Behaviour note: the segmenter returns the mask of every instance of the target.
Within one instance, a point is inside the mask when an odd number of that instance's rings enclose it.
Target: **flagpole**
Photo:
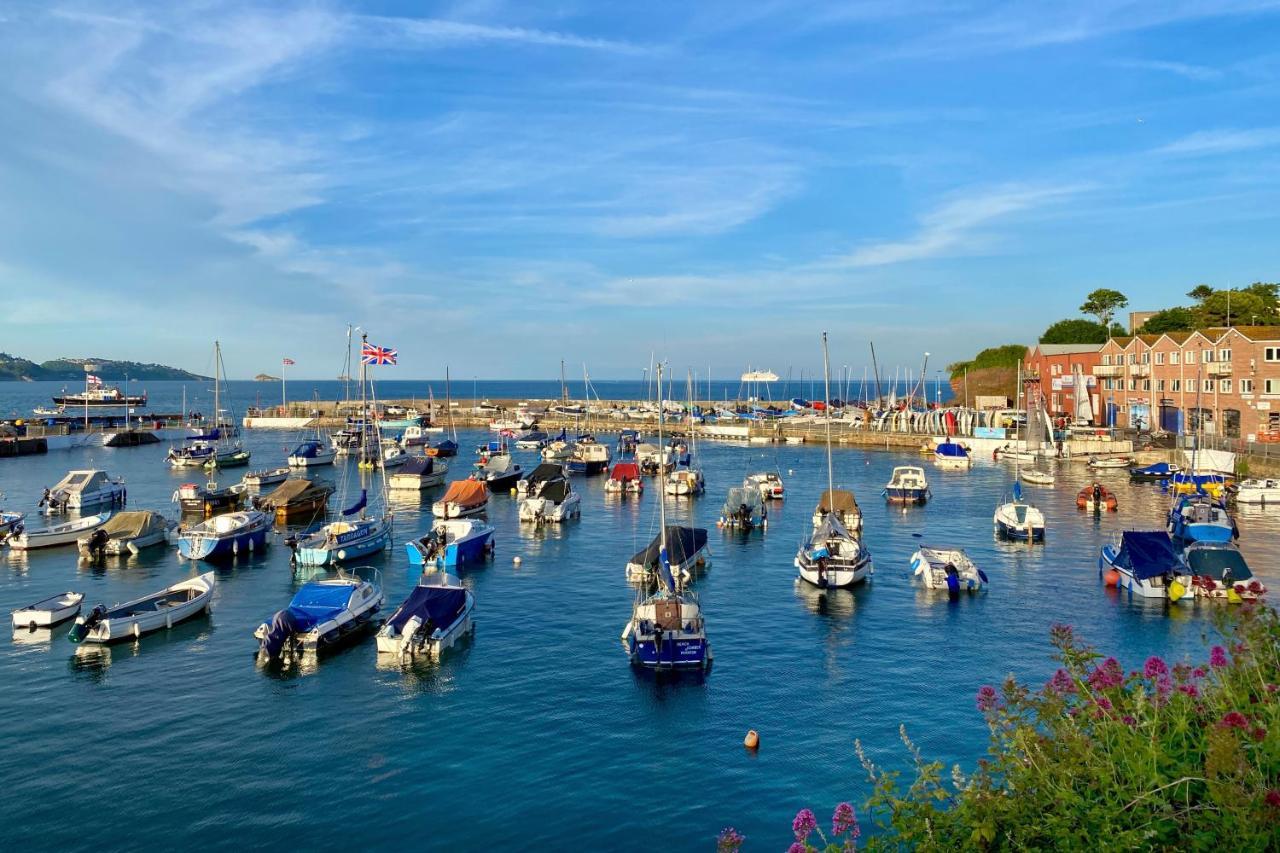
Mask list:
[[[282,408],[281,415],[282,417],[287,415],[286,382],[287,359],[282,359],[282,374],[281,378],[282,388]]]

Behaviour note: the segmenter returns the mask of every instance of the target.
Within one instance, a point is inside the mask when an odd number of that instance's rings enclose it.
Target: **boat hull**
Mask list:
[[[416,566],[454,567],[483,561],[490,554],[494,530],[487,527],[484,531],[447,545],[442,553],[428,559],[425,551],[418,540],[406,542],[406,550],[410,564]]]
[[[1165,585],[1163,577],[1143,579],[1136,578],[1131,571],[1115,564],[1115,560],[1118,555],[1114,545],[1109,544],[1103,547],[1099,561],[1099,576],[1104,576],[1107,571],[1115,571],[1117,575],[1117,589],[1131,599],[1138,598],[1153,600],[1170,600],[1170,588]],[[1177,601],[1188,601],[1193,598],[1192,579],[1188,576],[1175,576],[1174,580],[1183,586],[1186,591]]]
[[[923,488],[886,487],[885,496],[888,502],[903,504],[923,504],[927,502],[928,496],[928,488]]]
[[[570,457],[565,461],[565,466],[568,473],[587,476],[594,476],[605,472],[608,467],[608,461],[604,460],[583,460]],[[544,459],[553,459],[544,454]]]
[[[213,573],[209,572],[194,579],[174,585],[162,593],[122,605],[112,610],[119,610],[162,597],[166,594],[190,590],[190,596],[186,601],[163,601],[152,609],[133,613],[125,616],[105,618],[90,628],[79,640],[75,640],[75,633],[86,617],[80,616],[73,631],[72,640],[87,644],[104,644],[136,639],[148,633],[171,628],[180,623],[211,609],[215,580]]]
[[[357,535],[342,534],[331,544],[300,545],[296,552],[296,560],[298,564],[308,566],[323,566],[362,558],[384,550],[390,545],[391,537],[390,524],[380,520]]]
[[[261,550],[266,547],[269,528],[269,522],[260,526],[250,526],[243,531],[216,537],[201,537],[197,539],[184,536],[179,538],[178,552],[181,557],[192,560],[204,560],[225,559]]]
[[[1018,525],[1007,522],[997,517],[994,523],[997,535],[1001,538],[1009,541],[1044,542],[1045,530],[1044,526]]]
[[[668,634],[654,639],[638,639],[634,637],[630,640],[629,653],[632,665],[646,669],[665,670],[701,670],[709,665],[709,645],[705,637],[687,638]]]

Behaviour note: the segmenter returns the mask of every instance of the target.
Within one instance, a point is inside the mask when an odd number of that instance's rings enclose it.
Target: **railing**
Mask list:
[[[1207,376],[1230,376],[1233,372],[1233,367],[1231,362],[1226,362],[1221,361],[1217,362],[1211,362],[1204,366]]]
[[[1124,375],[1124,365],[1100,365],[1093,367],[1092,372],[1094,376],[1111,378],[1114,377],[1119,377]]]

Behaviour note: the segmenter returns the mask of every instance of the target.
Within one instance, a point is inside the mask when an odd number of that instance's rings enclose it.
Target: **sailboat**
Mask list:
[[[654,670],[702,670],[710,667],[712,656],[705,630],[705,623],[700,605],[692,594],[686,592],[673,576],[667,550],[667,531],[664,495],[659,494],[659,554],[657,564],[658,590],[650,595],[637,596],[630,619],[622,631],[621,640],[628,658],[633,666]],[[663,419],[660,407],[658,427],[660,445],[662,441]],[[658,387],[661,387],[662,366],[658,365]]]
[[[390,547],[393,515],[389,510],[386,492],[386,470],[380,465],[375,472],[382,485],[383,511],[381,515],[369,515],[368,510],[368,491],[362,487],[359,499],[349,507],[343,510],[341,519],[324,525],[312,534],[294,542],[294,558],[300,565],[323,566],[358,559]],[[362,355],[360,369],[360,384],[363,439],[362,446],[381,447],[381,436],[377,422],[363,416],[368,410],[368,394],[370,383],[367,369],[370,359]],[[367,347],[367,334],[362,334],[362,353]]]
[[[214,387],[214,426],[210,432],[188,441],[181,447],[170,449],[166,460],[172,468],[213,467],[225,467],[247,464],[251,454],[237,441],[229,441],[235,428],[229,428],[221,423],[222,410],[220,406],[223,366],[219,341],[214,341],[215,382]]]
[[[315,467],[333,464],[338,452],[333,446],[329,437],[319,425],[321,419],[317,418],[313,422],[313,427],[300,441],[287,456],[288,467],[295,468]]]
[[[694,424],[692,379],[690,375],[688,390],[689,399],[687,417],[689,432],[689,452],[666,477],[664,489],[667,494],[677,496],[692,496],[702,494],[705,490],[705,480],[700,467],[696,466],[696,429]]]
[[[443,439],[426,449],[426,456],[453,457],[457,455],[458,445],[456,428],[453,417],[453,408],[451,398],[451,386],[448,366],[446,369],[446,408],[449,424],[451,439]]]
[[[794,562],[801,579],[820,588],[838,588],[849,587],[863,581],[874,572],[870,553],[863,543],[845,527],[842,514],[832,508],[812,530],[798,550]],[[824,330],[821,337],[824,363],[824,392],[827,405],[823,408],[826,432],[827,496],[834,493],[831,435],[829,365],[827,334]]]
[[[1014,541],[1043,542],[1045,534],[1045,519],[1043,513],[1037,508],[1023,500],[1021,482],[1026,477],[1021,468],[1022,457],[1017,454],[1012,499],[997,506],[993,516],[993,526],[997,537]],[[1030,428],[1030,407],[1028,402],[1027,407],[1028,431]],[[1019,387],[1021,387],[1021,373],[1019,369]]]

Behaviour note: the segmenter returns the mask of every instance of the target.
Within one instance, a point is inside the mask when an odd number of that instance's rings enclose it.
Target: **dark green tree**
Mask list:
[[[1207,284],[1202,283],[1195,286],[1192,290],[1187,293],[1187,296],[1199,302],[1202,302],[1214,293],[1214,288]]]
[[[1080,312],[1097,317],[1100,325],[1107,329],[1116,311],[1128,305],[1128,300],[1121,292],[1106,288],[1100,288],[1088,294],[1086,300],[1080,307]]]
[[[1146,321],[1140,331],[1145,334],[1161,334],[1174,331],[1188,331],[1195,328],[1195,316],[1191,309],[1178,306],[1159,311]]]
[[[1061,320],[1049,326],[1040,337],[1039,342],[1045,344],[1082,344],[1105,343],[1108,336],[1107,326],[1087,320],[1074,318]]]

